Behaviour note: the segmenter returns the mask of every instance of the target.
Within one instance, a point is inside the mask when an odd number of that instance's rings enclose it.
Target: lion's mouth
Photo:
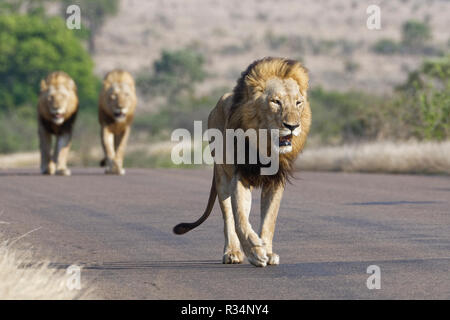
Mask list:
[[[280,147],[291,146],[292,144],[292,134],[288,134],[290,135],[280,136],[279,141],[279,145]]]
[[[114,114],[115,118],[120,119],[125,117],[126,115],[127,114],[121,111],[115,111]]]
[[[64,114],[60,113],[57,113],[52,115],[53,121],[58,124],[63,122],[64,120]]]

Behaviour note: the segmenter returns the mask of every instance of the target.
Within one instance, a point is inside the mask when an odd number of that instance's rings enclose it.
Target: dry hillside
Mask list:
[[[120,14],[109,19],[96,39],[97,51],[95,57],[97,74],[102,74],[114,67],[123,67],[135,72],[151,66],[163,49],[174,49],[192,45],[207,57],[207,69],[211,76],[208,82],[201,86],[199,90],[206,91],[218,86],[232,87],[240,71],[256,58],[269,55],[284,56],[301,59],[310,70],[313,85],[321,84],[324,88],[343,90],[354,88],[380,93],[390,91],[394,85],[403,81],[409,71],[417,67],[424,57],[419,55],[379,55],[372,52],[371,48],[375,41],[382,38],[400,40],[402,23],[411,19],[429,22],[432,28],[432,45],[445,49],[449,46],[448,19],[450,1],[440,0],[391,0],[387,1],[361,0],[229,0],[225,1],[215,0],[122,0]],[[381,30],[368,30],[366,26],[367,15],[366,10],[369,4],[378,4],[381,9]]]

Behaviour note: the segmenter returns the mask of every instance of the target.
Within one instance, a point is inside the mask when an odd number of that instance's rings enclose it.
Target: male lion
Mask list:
[[[61,71],[50,73],[45,79],[41,79],[40,88],[40,93],[38,105],[38,128],[40,142],[41,162],[41,170],[42,174],[55,174],[69,176],[71,172],[67,167],[67,160],[71,144],[72,132],[78,109],[78,104],[77,89],[75,83],[70,76]],[[56,141],[53,156],[51,154],[51,143],[52,135],[56,135]]]
[[[106,166],[105,174],[113,174],[124,175],[123,162],[125,149],[130,132],[136,106],[137,100],[134,80],[130,73],[120,70],[113,70],[106,75],[104,79],[99,101],[99,120],[101,127],[101,141],[105,156],[101,162],[101,166]]]
[[[210,215],[217,194],[224,220],[225,245],[224,249],[223,264],[243,263],[244,252],[251,264],[262,267],[279,264],[279,256],[273,252],[272,246],[275,224],[282,196],[287,179],[292,173],[294,161],[304,146],[311,122],[311,113],[307,99],[308,77],[306,69],[297,61],[286,59],[268,57],[254,62],[243,72],[232,93],[224,94],[210,114],[207,127],[221,130],[225,141],[225,129],[269,129],[278,129],[280,138],[274,149],[279,153],[279,169],[275,175],[261,175],[262,163],[252,164],[214,164],[214,174],[207,207],[202,217],[194,223],[182,223],[174,227],[174,233],[179,234],[185,233],[201,224]],[[253,187],[261,187],[261,225],[258,236],[249,223],[249,215],[252,201],[251,192]],[[248,152],[249,145],[245,147]]]

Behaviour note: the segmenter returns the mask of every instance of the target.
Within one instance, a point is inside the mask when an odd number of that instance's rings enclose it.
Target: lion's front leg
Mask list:
[[[256,266],[263,267],[267,265],[268,259],[265,246],[263,242],[251,227],[249,220],[249,216],[251,208],[251,203],[252,199],[250,186],[246,184],[241,180],[240,176],[235,174],[233,177],[231,185],[232,189],[231,199],[235,223],[236,231],[245,254],[247,257],[250,263]]]
[[[61,135],[57,137],[54,153],[54,161],[56,164],[56,174],[66,176],[71,176],[71,171],[67,167],[67,162],[71,144],[71,133],[67,133]]]
[[[103,127],[101,131],[101,141],[105,156],[105,167],[106,165],[105,173],[108,174],[118,174],[119,172],[114,160],[115,158],[115,154],[114,135],[107,127]]]
[[[119,134],[115,135],[115,155],[114,164],[117,169],[118,174],[123,175],[125,174],[125,171],[123,167],[123,163],[125,151],[129,136],[131,131],[129,127],[127,127],[124,132],[123,132]]]
[[[53,175],[55,172],[55,165],[52,160],[51,157],[51,134],[45,130],[45,128],[39,122],[39,137],[41,157],[41,173],[44,174],[48,174]]]
[[[279,265],[279,256],[273,252],[272,244],[276,222],[280,205],[280,204],[284,189],[284,185],[270,186],[263,186],[261,196],[261,221],[260,236],[266,246],[267,255],[269,259],[268,262],[269,265]]]

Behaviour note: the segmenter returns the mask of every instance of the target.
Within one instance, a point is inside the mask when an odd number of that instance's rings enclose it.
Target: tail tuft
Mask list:
[[[101,160],[100,163],[100,167],[105,167],[106,165],[106,159],[105,158]]]
[[[178,235],[181,235],[186,233],[192,229],[191,223],[180,223],[173,228],[173,232]]]

